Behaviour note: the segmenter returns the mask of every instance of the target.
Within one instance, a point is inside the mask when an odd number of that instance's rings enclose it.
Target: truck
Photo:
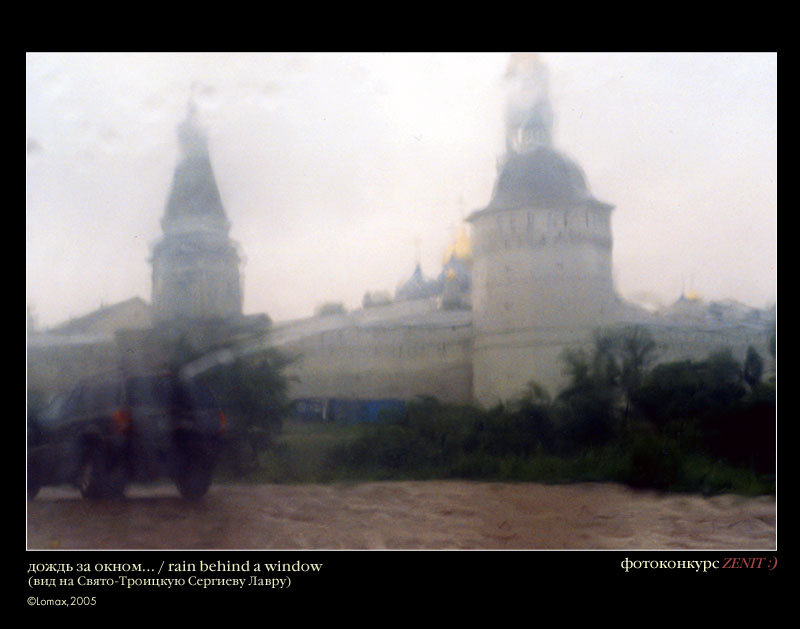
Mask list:
[[[28,420],[27,490],[29,499],[34,499],[42,486],[69,484],[75,485],[86,499],[114,498],[123,497],[126,484],[138,482],[151,482],[165,478],[172,479],[185,499],[198,499],[206,494],[212,482],[214,467],[219,454],[226,425],[226,417],[211,391],[201,384],[169,372],[140,374],[112,374],[86,380],[64,395],[56,396],[51,403]]]

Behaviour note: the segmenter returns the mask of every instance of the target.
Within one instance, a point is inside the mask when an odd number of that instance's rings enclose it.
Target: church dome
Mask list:
[[[499,173],[489,208],[494,209],[509,209],[539,204],[584,202],[592,199],[582,169],[569,159],[548,146],[541,145],[530,151],[509,154]]]

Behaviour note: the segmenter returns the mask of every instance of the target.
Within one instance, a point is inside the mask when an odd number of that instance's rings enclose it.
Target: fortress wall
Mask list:
[[[571,328],[539,328],[508,330],[492,334],[485,334],[475,341],[473,358],[476,368],[481,370],[482,378],[474,378],[475,398],[486,407],[503,400],[512,400],[525,393],[528,383],[533,382],[545,387],[553,397],[569,382],[565,372],[564,351],[582,348],[590,352],[593,347],[593,335],[597,327],[586,326]],[[769,353],[770,331],[750,326],[710,327],[648,324],[643,326],[651,333],[656,343],[655,364],[684,360],[703,360],[716,351],[729,349],[736,360],[743,364],[749,346],[753,346],[763,359],[765,378],[775,373],[775,361]],[[626,327],[630,324],[620,324],[614,327]]]
[[[364,328],[353,326],[322,332],[282,346],[281,351],[296,357],[296,362],[287,370],[292,379],[290,395],[294,398],[322,397],[370,399],[393,398],[407,399],[419,395],[433,395],[444,401],[467,402],[471,400],[472,378],[471,357],[471,326],[368,327]]]
[[[582,348],[592,351],[594,328],[557,329],[518,330],[483,336],[474,342],[474,360],[484,377],[475,380],[475,398],[487,407],[502,400],[512,400],[524,393],[529,382],[534,382],[545,387],[553,397],[568,383],[563,357],[564,351]],[[656,343],[655,364],[684,360],[703,360],[716,351],[729,349],[736,360],[743,364],[749,346],[753,346],[763,359],[765,376],[773,375],[777,366],[769,351],[770,332],[749,327],[703,328],[699,327],[646,325]]]
[[[553,398],[568,383],[564,371],[565,364],[563,359],[564,351],[591,347],[593,327],[556,328],[552,327],[508,330],[492,334],[485,334],[475,340],[473,359],[475,367],[481,374],[480,378],[474,378],[475,399],[487,408],[502,401],[511,401],[525,394],[531,382],[544,387]]]
[[[690,326],[648,325],[647,327],[656,342],[656,361],[662,363],[684,360],[703,360],[714,352],[729,349],[736,360],[743,363],[746,357],[748,347],[752,346],[759,354],[764,362],[765,373],[775,373],[775,361],[770,354],[769,347],[771,333],[769,330],[752,326],[734,326],[716,327]]]

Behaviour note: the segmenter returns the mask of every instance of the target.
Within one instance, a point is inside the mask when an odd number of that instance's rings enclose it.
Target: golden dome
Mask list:
[[[468,231],[466,225],[462,224],[454,242],[449,246],[444,256],[444,263],[448,262],[453,258],[464,260],[471,258],[471,244]]]

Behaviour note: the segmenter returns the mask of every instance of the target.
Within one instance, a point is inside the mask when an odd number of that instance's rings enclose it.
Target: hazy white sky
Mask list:
[[[465,217],[488,203],[503,146],[503,77],[509,54],[28,54],[26,60],[26,248],[27,300],[43,328],[136,295],[150,301],[149,247],[161,236],[160,223],[178,154],[176,126],[183,120],[193,83],[202,124],[208,132],[212,162],[235,239],[244,255],[245,313],[266,312],[275,320],[307,316],[323,301],[343,301],[348,308],[358,307],[366,290],[394,291],[413,271],[418,251],[424,274],[438,275],[445,250]],[[734,298],[759,308],[776,300],[777,218],[777,54],[639,54],[541,53],[550,73],[550,96],[555,118],[555,146],[582,165],[594,196],[615,206],[613,221],[615,279],[619,293],[632,299],[649,295],[667,304],[689,289],[707,299]]]

